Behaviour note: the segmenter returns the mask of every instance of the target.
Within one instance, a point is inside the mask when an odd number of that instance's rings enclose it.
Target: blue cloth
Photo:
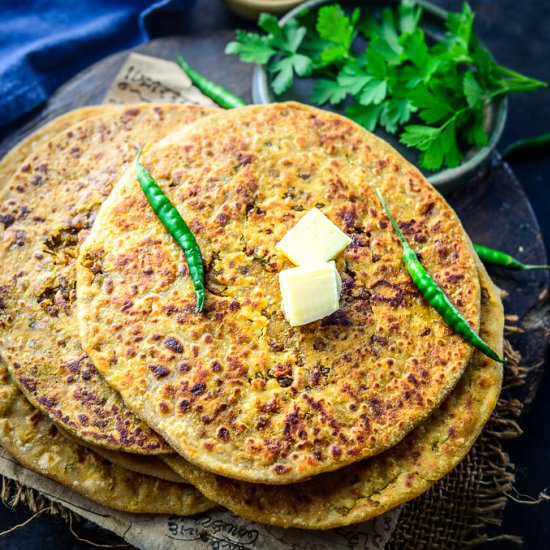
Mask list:
[[[59,85],[85,67],[109,54],[135,45],[147,39],[150,31],[149,23],[158,12],[180,12],[190,7],[195,0],[163,0],[155,2],[148,0],[0,0],[0,127],[5,126],[44,102]]]

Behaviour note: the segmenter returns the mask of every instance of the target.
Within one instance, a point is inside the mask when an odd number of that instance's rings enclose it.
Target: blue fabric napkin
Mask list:
[[[107,55],[133,46],[147,39],[149,35],[152,16],[161,12],[176,12],[188,9],[195,0],[163,0],[155,2],[148,0],[0,0],[0,128],[20,117],[46,100],[55,88],[82,69]]]

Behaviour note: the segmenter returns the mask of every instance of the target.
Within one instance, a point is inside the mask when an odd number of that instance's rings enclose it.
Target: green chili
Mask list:
[[[509,145],[504,151],[502,155],[504,159],[510,159],[518,156],[522,153],[528,155],[532,155],[535,153],[542,153],[550,151],[550,133],[546,133],[538,136],[517,141]]]
[[[515,270],[525,270],[546,269],[550,269],[550,265],[536,264],[525,264],[506,253],[496,250],[474,243],[473,246],[479,257],[484,263],[488,263],[504,267]]]
[[[197,88],[221,107],[228,109],[245,106],[247,104],[241,99],[225,88],[218,84],[211,81],[199,73],[191,67],[189,65],[182,56],[178,56],[177,59],[179,64],[191,81]]]
[[[463,337],[466,341],[492,359],[504,364],[505,359],[501,359],[497,354],[471,327],[467,321],[450,301],[444,292],[431,277],[419,261],[416,254],[407,241],[404,235],[391,214],[380,191],[376,188],[376,192],[384,210],[401,241],[403,250],[403,261],[413,281],[421,293],[428,302],[441,316],[452,329]]]
[[[175,207],[163,192],[150,173],[140,162],[141,150],[139,148],[136,163],[136,173],[138,181],[153,210],[164,226],[184,251],[190,275],[194,288],[197,300],[196,305],[196,312],[202,312],[205,298],[204,275],[204,269],[201,251],[193,234]]]

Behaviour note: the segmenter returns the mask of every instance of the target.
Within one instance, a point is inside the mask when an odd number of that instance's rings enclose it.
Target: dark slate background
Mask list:
[[[493,53],[498,62],[536,78],[550,82],[550,2],[535,0],[470,0],[476,15],[476,29],[481,39]],[[542,380],[537,397],[522,418],[523,436],[506,447],[517,467],[516,489],[520,494],[534,496],[550,485],[550,379],[546,374]],[[0,550],[42,550],[46,548],[81,550],[95,548],[89,544],[76,541],[65,522],[44,514],[25,527],[11,534],[0,538]],[[514,95],[510,100],[507,126],[499,147],[501,150],[514,140],[550,132],[550,89],[545,89],[534,93]],[[523,536],[525,549],[550,548],[550,501],[534,506],[510,502],[505,511],[503,524],[495,533],[508,533]],[[546,242],[550,241],[550,153],[539,157],[512,161],[511,165],[532,203]],[[193,12],[184,17],[159,21],[163,34],[188,34],[250,26],[246,22],[230,13],[220,0],[198,0]],[[0,532],[32,516],[23,505],[12,511],[0,505]],[[109,535],[101,532],[90,525],[78,523],[73,527],[80,535],[97,543],[117,542]],[[437,4],[448,9],[459,10],[462,2],[456,0],[433,0]],[[499,542],[486,545],[492,548],[507,548],[510,544]],[[14,131],[24,120],[10,128]]]

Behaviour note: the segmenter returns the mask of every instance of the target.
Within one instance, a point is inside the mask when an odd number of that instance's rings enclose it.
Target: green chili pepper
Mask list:
[[[502,155],[504,159],[508,159],[518,157],[521,153],[531,155],[534,153],[542,153],[550,150],[550,133],[517,141],[509,145],[504,151]]]
[[[409,245],[404,235],[391,214],[380,191],[375,190],[385,212],[402,243],[404,263],[413,281],[423,296],[453,330],[462,336],[466,341],[492,359],[504,364],[505,359],[501,359],[497,354],[471,327],[467,321],[450,301],[444,292],[431,277],[419,261],[415,252]]]
[[[196,312],[202,312],[205,298],[204,275],[204,269],[201,251],[193,234],[175,207],[163,192],[147,169],[140,163],[141,149],[139,149],[136,161],[136,173],[138,181],[153,210],[164,226],[184,251],[197,300],[196,305]]]
[[[189,66],[189,65],[182,56],[178,56],[177,59],[179,64],[191,81],[197,88],[221,107],[228,109],[245,106],[247,104],[241,99],[225,88],[218,84],[211,81]]]
[[[484,263],[488,263],[504,267],[515,270],[525,270],[546,269],[550,269],[550,265],[536,264],[538,265],[529,264],[525,264],[513,257],[503,252],[496,250],[474,243],[473,246],[479,257]]]

